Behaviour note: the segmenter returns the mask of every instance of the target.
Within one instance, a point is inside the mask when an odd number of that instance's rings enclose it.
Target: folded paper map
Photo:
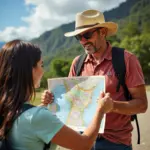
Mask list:
[[[104,91],[105,93],[105,77],[103,76],[91,76],[85,77],[81,76],[83,77],[72,77],[58,78],[48,79],[48,87],[50,91],[54,94],[54,102],[48,106],[49,110],[57,115],[58,118],[68,126],[77,131],[84,131],[84,129],[88,126],[92,119],[95,113],[97,106],[97,101],[101,92]],[[105,122],[105,114],[100,125],[99,133],[103,133],[104,132]],[[53,143],[51,147],[54,150],[64,149],[58,146],[56,147],[58,148],[54,148]]]

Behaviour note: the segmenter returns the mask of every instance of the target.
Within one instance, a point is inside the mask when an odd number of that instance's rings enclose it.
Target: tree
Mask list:
[[[127,49],[136,55],[140,62],[145,76],[145,78],[148,84],[150,81],[149,82],[150,74],[150,54],[149,56],[150,52],[150,34],[146,33],[148,34],[143,34],[139,36],[127,37],[125,37],[122,41],[120,45],[120,47],[126,48]]]
[[[120,36],[122,39],[127,36],[130,37],[138,35],[140,35],[140,31],[139,27],[137,23],[129,22],[131,23],[129,23],[125,26],[124,27],[120,32],[121,35]]]
[[[51,62],[50,67],[50,75],[53,77],[64,77],[68,76],[69,71],[71,64],[72,60],[63,58],[55,58],[57,59],[53,59]]]

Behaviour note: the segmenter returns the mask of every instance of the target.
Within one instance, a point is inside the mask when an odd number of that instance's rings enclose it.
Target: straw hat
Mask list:
[[[107,36],[111,36],[115,34],[116,34],[118,27],[118,25],[116,23],[112,22],[105,22],[104,16],[103,13],[100,12],[96,10],[87,10],[80,13],[77,13],[76,17],[75,26],[75,30],[71,32],[68,32],[64,34],[67,38],[68,37],[74,36],[91,29],[101,27],[105,27],[109,30],[107,32]]]

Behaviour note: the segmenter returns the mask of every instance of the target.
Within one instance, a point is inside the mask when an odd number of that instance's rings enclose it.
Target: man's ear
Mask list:
[[[102,36],[106,37],[107,35],[108,29],[106,28],[101,28],[100,30],[102,31],[100,31]]]

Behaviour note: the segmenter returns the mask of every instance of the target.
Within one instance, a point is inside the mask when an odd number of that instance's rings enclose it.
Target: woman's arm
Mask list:
[[[65,125],[62,127],[52,139],[52,142],[56,144],[69,149],[78,150],[86,150],[91,149],[92,146],[98,134],[99,129],[100,127],[100,123],[104,114],[112,110],[113,106],[113,102],[108,93],[106,94],[102,93],[99,99],[97,109],[92,121],[88,127],[86,129],[83,134],[79,134],[79,133],[73,130]]]

